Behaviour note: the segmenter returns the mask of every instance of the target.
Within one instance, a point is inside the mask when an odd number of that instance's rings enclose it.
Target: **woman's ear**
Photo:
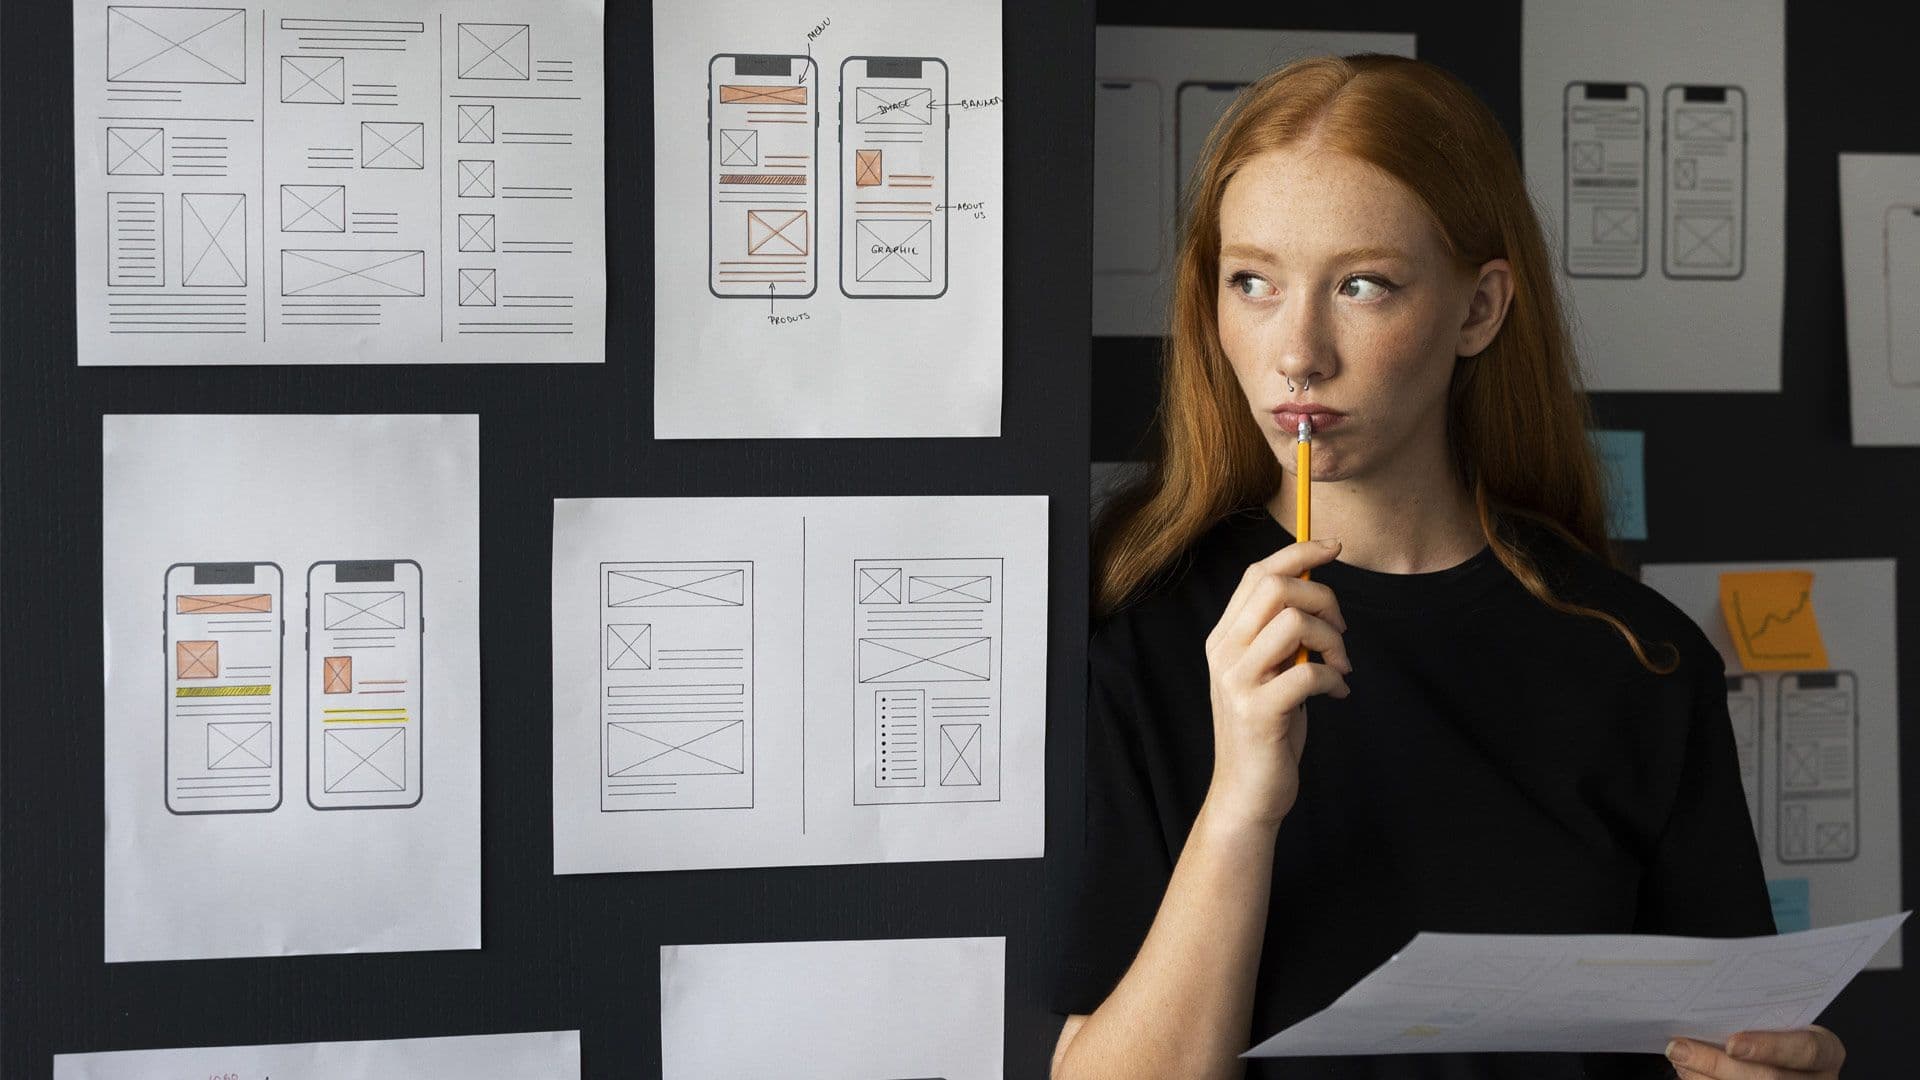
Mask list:
[[[1503,324],[1512,299],[1513,281],[1511,264],[1503,258],[1494,258],[1479,267],[1465,322],[1461,325],[1455,348],[1458,357],[1475,357],[1489,345]]]

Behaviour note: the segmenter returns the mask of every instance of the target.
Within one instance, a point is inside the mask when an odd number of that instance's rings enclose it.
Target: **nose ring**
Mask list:
[[[1311,375],[1306,375],[1303,379],[1298,391],[1303,392],[1310,390],[1311,380]],[[1285,376],[1289,392],[1296,392],[1296,388],[1293,381],[1290,376]]]

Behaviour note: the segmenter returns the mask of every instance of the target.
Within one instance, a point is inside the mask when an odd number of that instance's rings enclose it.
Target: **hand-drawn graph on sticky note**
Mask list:
[[[601,563],[599,569],[599,666],[600,806],[603,812],[753,807],[754,801],[754,564],[750,561]]]
[[[1751,671],[1826,667],[1827,655],[1817,622],[1812,597],[1815,577],[1811,571],[1726,572],[1720,575],[1721,608],[1742,665]]]
[[[968,558],[859,558],[853,563],[854,803],[859,804],[910,802],[998,801],[1000,775],[1004,560],[996,557]]]
[[[804,55],[722,54],[709,61],[706,112],[709,225],[708,286],[714,296],[760,299],[812,296],[819,250],[813,231],[818,220],[818,73],[812,60]]]

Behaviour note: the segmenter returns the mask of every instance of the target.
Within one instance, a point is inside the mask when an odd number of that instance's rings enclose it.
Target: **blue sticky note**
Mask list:
[[[1589,432],[1595,450],[1601,460],[1608,505],[1608,534],[1611,538],[1625,540],[1647,540],[1644,475],[1644,433],[1640,431],[1594,430]]]
[[[1810,908],[1810,881],[1804,878],[1767,880],[1776,930],[1780,933],[1796,932],[1811,929]]]

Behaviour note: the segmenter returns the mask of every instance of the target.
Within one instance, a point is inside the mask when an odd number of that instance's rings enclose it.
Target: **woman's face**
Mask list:
[[[1346,154],[1309,147],[1291,147],[1254,156],[1230,180],[1223,194],[1217,316],[1220,338],[1256,420],[1281,461],[1291,469],[1300,406],[1323,406],[1336,412],[1309,415],[1314,427],[1313,477],[1317,480],[1357,479],[1439,461],[1446,454],[1446,399],[1457,356],[1477,354],[1493,336],[1505,311],[1509,276],[1504,259],[1474,270],[1455,263],[1415,197],[1382,170]]]

